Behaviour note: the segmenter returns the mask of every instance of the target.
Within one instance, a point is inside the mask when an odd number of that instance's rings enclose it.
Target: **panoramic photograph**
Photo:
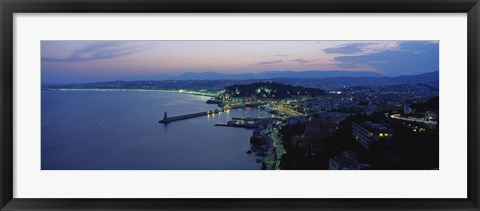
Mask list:
[[[439,170],[439,42],[435,40],[367,40],[363,41],[307,40],[157,40],[43,40],[41,46],[41,170]]]

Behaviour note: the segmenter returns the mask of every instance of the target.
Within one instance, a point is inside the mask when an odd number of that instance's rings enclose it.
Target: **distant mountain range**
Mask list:
[[[310,71],[304,71],[300,72],[292,71],[268,71],[257,73],[226,74],[214,72],[203,72],[197,73],[191,72],[187,72],[180,75],[159,75],[151,76],[133,77],[121,79],[130,81],[133,80],[237,80],[260,79],[287,78],[321,78],[344,77],[383,77],[383,75],[374,72],[364,71],[360,72],[350,71],[317,71],[314,70]]]
[[[433,89],[438,89],[439,85],[439,71],[415,75],[391,77],[382,76],[376,73],[370,72],[350,72],[340,71],[327,72],[313,71],[299,74],[291,75],[293,72],[281,72],[275,75],[272,71],[268,74],[264,73],[263,77],[270,76],[268,77],[279,76],[276,78],[255,78],[232,80],[234,79],[217,79],[221,77],[214,77],[214,75],[222,75],[224,74],[212,73],[209,78],[206,73],[198,73],[184,74],[182,79],[158,80],[160,79],[138,80],[129,80],[75,84],[67,84],[61,85],[43,84],[42,87],[47,89],[68,88],[93,88],[116,89],[182,89],[199,90],[203,89],[210,90],[218,90],[227,86],[245,84],[249,84],[257,82],[273,82],[310,88],[318,88],[328,90],[357,86],[385,86],[405,84],[424,84],[429,86]],[[305,78],[299,77],[303,74]],[[191,77],[196,79],[187,79]],[[349,76],[341,76],[345,74]]]

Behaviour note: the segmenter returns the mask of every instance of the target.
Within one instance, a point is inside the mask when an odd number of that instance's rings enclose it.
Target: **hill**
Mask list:
[[[326,94],[323,90],[315,88],[307,88],[299,86],[295,86],[283,84],[272,82],[255,82],[257,83],[245,84],[240,84],[224,87],[225,93],[233,97],[247,97],[271,99],[280,99],[293,98],[303,96],[318,96]]]

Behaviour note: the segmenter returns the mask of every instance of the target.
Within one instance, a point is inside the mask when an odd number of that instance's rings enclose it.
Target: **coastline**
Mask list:
[[[264,152],[265,154],[259,158],[262,164],[258,170],[262,170],[262,166],[266,166],[265,170],[266,169],[273,170],[278,170],[279,168],[281,155],[284,154],[283,148],[281,145],[281,138],[277,137],[278,133],[271,132],[272,128],[270,127],[272,126],[260,129],[267,136],[263,137],[266,142],[269,142],[270,147]],[[209,97],[213,97],[213,93],[202,93],[183,90],[163,90],[141,89],[97,89],[99,88],[81,89],[79,88],[75,89],[59,88],[57,89],[43,89],[46,91],[76,91],[81,92],[81,91],[104,92],[147,92],[170,93],[174,93],[201,96]],[[250,137],[254,136],[254,129],[250,136]],[[260,107],[256,109],[261,109]],[[248,142],[250,140],[245,140]]]
[[[57,89],[46,89],[44,90],[51,91],[98,91],[125,92],[153,92],[170,93],[174,93],[185,94],[201,96],[211,97],[215,97],[217,95],[213,93],[205,93],[192,91],[184,90],[163,90],[143,89],[100,89],[96,88],[84,89],[75,89],[59,88]]]

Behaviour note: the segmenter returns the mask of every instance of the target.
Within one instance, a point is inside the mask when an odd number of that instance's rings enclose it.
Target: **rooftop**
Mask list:
[[[368,121],[367,122],[361,123],[355,123],[358,125],[368,130],[368,131],[377,132],[391,132],[391,131],[387,126],[383,124],[375,123]]]

